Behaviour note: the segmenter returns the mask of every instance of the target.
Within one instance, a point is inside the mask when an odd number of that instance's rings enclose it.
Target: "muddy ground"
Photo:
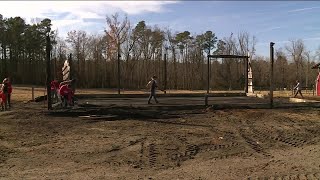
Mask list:
[[[297,179],[320,179],[320,109],[312,108],[272,109],[224,109],[216,110],[212,108],[183,108],[147,106],[143,107],[118,107],[114,106],[109,108],[87,104],[73,110],[50,113],[45,110],[43,103],[21,103],[15,102],[12,110],[5,112],[0,112],[0,179],[168,179]]]

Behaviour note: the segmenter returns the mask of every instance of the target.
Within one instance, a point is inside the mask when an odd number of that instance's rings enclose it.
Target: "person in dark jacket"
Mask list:
[[[153,76],[149,82],[148,81],[147,87],[150,87],[150,95],[148,100],[148,104],[151,104],[151,102],[150,102],[152,98],[153,97],[156,103],[159,103],[156,97],[156,90],[158,86],[157,83],[156,79],[158,78],[155,76]]]
[[[294,90],[296,90],[296,92],[294,96],[294,99],[298,94],[299,93],[300,94],[302,98],[304,98],[301,91],[302,90],[301,83],[300,84],[299,80],[296,81],[296,87],[295,85]]]

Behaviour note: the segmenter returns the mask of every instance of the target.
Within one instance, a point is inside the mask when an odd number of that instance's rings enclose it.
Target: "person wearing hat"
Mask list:
[[[147,87],[150,87],[150,95],[148,100],[148,104],[151,104],[151,102],[150,102],[152,98],[153,97],[156,103],[159,103],[157,99],[156,98],[156,88],[158,87],[156,79],[158,78],[155,76],[153,76],[149,82],[148,81]]]

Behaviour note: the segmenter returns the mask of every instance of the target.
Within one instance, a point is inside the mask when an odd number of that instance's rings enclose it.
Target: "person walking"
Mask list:
[[[151,102],[150,102],[152,98],[153,97],[156,103],[159,103],[156,97],[156,90],[158,86],[157,83],[156,79],[158,78],[155,76],[154,75],[148,83],[146,87],[150,87],[150,95],[148,100],[148,104],[151,104]]]
[[[302,98],[304,98],[301,91],[302,89],[301,85],[298,79],[296,82],[296,87],[295,85],[294,90],[296,90],[294,97],[295,98],[298,94],[299,93],[300,94]]]

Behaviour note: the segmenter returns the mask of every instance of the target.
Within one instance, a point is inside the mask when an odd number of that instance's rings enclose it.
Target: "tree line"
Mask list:
[[[106,16],[106,26],[104,34],[91,34],[81,30],[70,30],[64,40],[59,35],[58,30],[52,30],[51,19],[45,19],[28,25],[22,17],[5,18],[0,14],[0,79],[9,76],[15,84],[45,85],[46,79],[46,65],[45,37],[49,34],[51,38],[51,57],[52,77],[62,81],[62,67],[65,60],[72,54],[72,63],[73,77],[77,79],[77,87],[86,88],[118,88],[118,62],[120,66],[120,83],[122,88],[129,89],[143,89],[151,76],[156,75],[161,87],[165,83],[164,78],[166,72],[167,82],[167,89],[185,89],[192,90],[205,89],[207,81],[207,54],[216,54],[247,55],[249,52],[253,73],[253,83],[255,87],[269,87],[269,57],[257,56],[255,48],[257,41],[256,37],[252,36],[247,32],[232,33],[227,37],[218,38],[214,32],[209,30],[201,34],[192,34],[187,30],[180,32],[167,28],[161,28],[157,26],[149,26],[145,21],[141,21],[134,25],[130,23],[127,16],[117,14]],[[302,40],[292,40],[282,48],[276,49],[275,58],[275,86],[279,88],[290,88],[297,78],[307,86],[312,86],[317,75],[316,70],[311,70],[311,66],[315,64],[314,58],[306,48]],[[210,64],[210,85],[213,90],[239,90],[244,88],[245,76],[244,59],[229,59],[211,59]]]

